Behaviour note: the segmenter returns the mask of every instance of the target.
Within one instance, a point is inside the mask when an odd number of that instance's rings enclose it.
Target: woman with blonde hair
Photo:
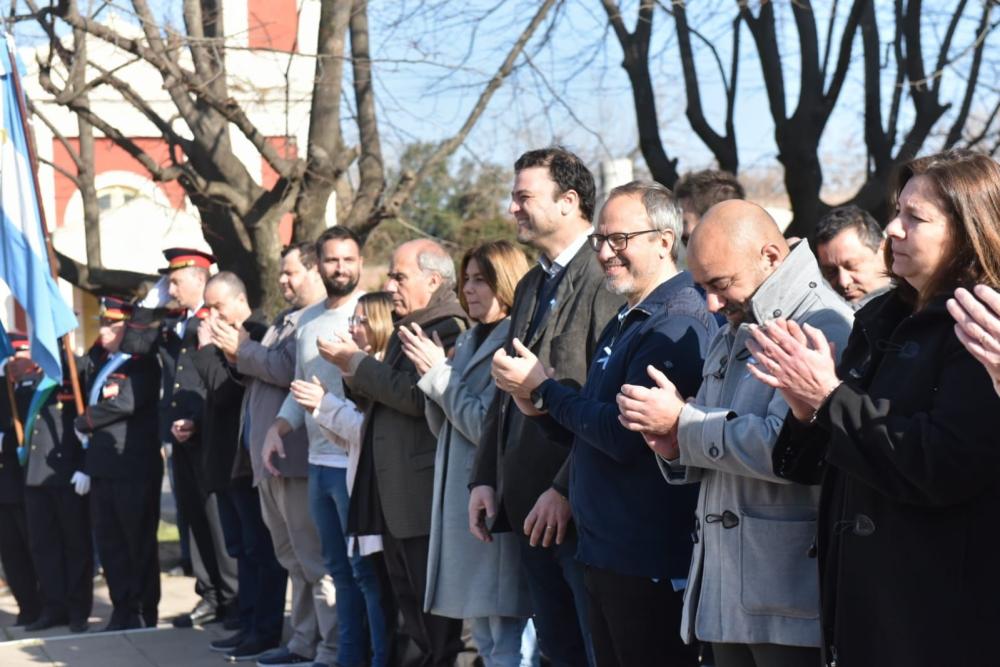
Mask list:
[[[505,343],[509,333],[509,314],[516,284],[529,268],[524,253],[508,241],[493,241],[471,248],[462,259],[458,293],[468,316],[478,323],[457,339],[453,358],[447,358],[442,347],[415,326],[398,332],[404,351],[422,376],[417,386],[427,395],[426,412],[430,429],[438,435],[425,604],[425,611],[439,616],[471,620],[473,638],[486,667],[517,667],[521,662],[521,638],[530,609],[526,583],[521,573],[517,539],[512,533],[496,534],[490,544],[475,540],[468,528],[468,479],[489,408],[497,392],[490,373],[493,354]]]
[[[348,455],[346,482],[348,495],[352,492],[360,458],[364,409],[348,398],[326,390],[315,376],[311,381],[297,380],[292,382],[290,390],[296,401],[311,412],[317,423],[331,442],[345,449]],[[383,357],[393,328],[391,295],[385,291],[363,294],[358,300],[354,314],[348,321],[350,335],[359,349],[379,360]],[[385,666],[388,662],[389,641],[385,619],[377,597],[365,595],[365,600],[373,655],[370,664],[374,667]],[[381,535],[347,535],[348,555],[353,559],[383,551]],[[379,595],[390,594],[383,589]]]

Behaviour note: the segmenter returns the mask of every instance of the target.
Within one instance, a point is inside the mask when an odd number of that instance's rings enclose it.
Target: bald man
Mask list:
[[[724,314],[727,322],[710,345],[703,370],[704,381],[695,399],[686,405],[670,382],[661,380],[654,390],[625,385],[618,399],[623,421],[630,429],[643,431],[669,483],[701,483],[696,519],[695,546],[686,593],[682,632],[685,641],[699,640],[712,643],[717,667],[813,667],[820,663],[820,632],[817,566],[812,554],[819,489],[788,484],[772,471],[771,452],[789,409],[781,394],[751,377],[746,364],[753,363],[746,345],[751,327],[780,317],[817,327],[841,350],[851,329],[852,311],[826,284],[806,242],[790,248],[772,219],[762,208],[744,201],[727,201],[710,208],[691,236],[688,260],[692,276],[705,289],[709,310]]]

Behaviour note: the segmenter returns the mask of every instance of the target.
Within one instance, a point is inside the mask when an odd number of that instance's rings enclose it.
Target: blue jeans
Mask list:
[[[263,522],[258,494],[249,477],[242,477],[232,481],[229,489],[215,494],[228,555],[237,560],[238,586],[237,597],[241,629],[247,638],[277,645],[281,639],[284,621],[285,594],[287,587],[287,573],[277,560],[269,531]]]
[[[388,647],[385,622],[380,601],[380,590],[376,572],[370,561],[358,555],[348,556],[345,530],[349,504],[345,469],[309,464],[309,495],[310,511],[319,533],[325,566],[333,579],[336,591],[338,626],[338,664],[342,667],[356,667],[369,663],[364,633],[366,610],[371,646],[371,667],[385,667]]]
[[[522,667],[522,636],[527,619],[515,617],[490,616],[473,618],[470,623],[471,635],[485,667]]]
[[[533,619],[541,652],[555,667],[579,667],[583,665],[595,666],[589,628],[587,598],[582,565],[575,559],[576,537],[568,538],[561,545],[548,547],[531,547],[526,536],[518,534],[521,557],[534,610]],[[575,615],[577,622],[571,622]]]

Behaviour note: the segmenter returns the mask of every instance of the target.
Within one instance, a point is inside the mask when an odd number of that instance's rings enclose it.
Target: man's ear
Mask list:
[[[575,209],[579,209],[579,195],[574,189],[570,189],[558,196],[559,210],[561,215],[568,215]]]
[[[660,242],[661,246],[659,250],[659,254],[661,258],[672,258],[672,249],[677,240],[673,230],[663,230],[660,234]]]
[[[761,257],[763,265],[773,270],[775,268],[783,261],[783,256],[780,248],[774,243],[768,243],[761,248]]]
[[[441,285],[443,281],[441,274],[435,271],[429,273],[428,282],[432,289],[432,292],[437,290]]]

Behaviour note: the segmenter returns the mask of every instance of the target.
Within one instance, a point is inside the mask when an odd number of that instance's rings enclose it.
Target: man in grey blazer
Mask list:
[[[817,564],[812,554],[819,488],[792,484],[773,473],[771,455],[789,408],[780,393],[755,379],[746,367],[753,362],[747,344],[752,326],[779,317],[814,326],[841,350],[851,329],[852,311],[823,281],[815,258],[804,241],[790,248],[770,216],[755,204],[733,200],[712,207],[692,233],[688,259],[692,276],[706,291],[709,310],[724,314],[729,322],[711,342],[705,361],[701,388],[693,401],[685,403],[669,380],[661,376],[655,388],[623,385],[618,402],[624,425],[641,432],[659,457],[664,474],[671,483],[701,482],[694,533],[694,550],[685,597],[681,633],[685,641],[712,642],[716,667],[810,667],[821,663]]]
[[[576,667],[593,662],[589,639],[585,592],[581,565],[575,560],[576,542],[568,499],[569,474],[568,449],[551,441],[540,425],[522,415],[508,394],[500,394],[491,408],[470,482],[470,529],[479,539],[488,540],[490,531],[512,530],[520,536],[522,561],[527,574],[541,651],[557,667]],[[511,313],[510,339],[519,338],[561,382],[581,387],[602,329],[625,300],[603,289],[603,273],[586,241],[595,209],[595,187],[591,173],[577,156],[559,147],[528,151],[515,162],[515,180],[509,209],[516,221],[518,240],[539,250],[539,261],[518,284]],[[507,352],[514,352],[508,340]]]
[[[304,426],[280,438],[280,456],[264,456],[266,435],[285,398],[294,375],[296,355],[296,330],[302,311],[326,298],[326,290],[318,270],[315,243],[303,242],[289,246],[283,251],[279,281],[283,297],[291,307],[278,315],[259,343],[245,334],[219,328],[213,331],[213,341],[227,356],[248,382],[244,396],[240,433],[247,434],[248,448],[238,447],[235,467],[249,466],[260,497],[262,517],[270,535],[277,560],[287,571],[293,588],[290,618],[291,634],[286,645],[261,656],[259,665],[287,664],[299,657],[311,660],[319,653],[336,654],[336,613],[332,603],[333,583],[324,566],[318,533],[308,511],[308,441]],[[213,650],[230,650],[233,637],[213,642]]]

